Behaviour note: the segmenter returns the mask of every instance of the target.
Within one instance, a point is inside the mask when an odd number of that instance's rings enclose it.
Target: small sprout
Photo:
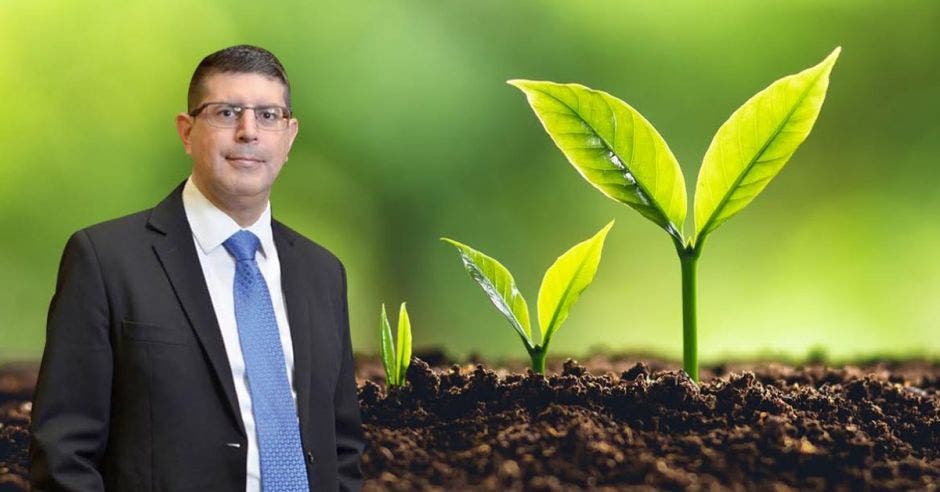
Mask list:
[[[541,328],[541,344],[536,344],[530,326],[528,305],[519,291],[511,274],[500,262],[468,246],[448,238],[440,239],[456,247],[467,272],[477,282],[494,305],[508,320],[522,340],[531,359],[533,371],[540,374],[544,373],[545,358],[552,337],[566,319],[572,306],[593,280],[597,270],[606,237],[613,224],[613,220],[594,236],[576,245],[557,258],[545,273],[538,295],[537,307],[539,324]]]
[[[576,84],[562,84],[544,81],[512,80],[507,82],[520,89],[550,137],[582,177],[609,198],[630,206],[665,230],[673,241],[681,263],[683,307],[683,367],[694,381],[698,381],[696,309],[696,265],[707,236],[728,219],[746,207],[781,169],[812,130],[826,96],[831,72],[841,49],[837,48],[818,65],[778,80],[746,101],[718,130],[705,154],[696,185],[693,208],[694,235],[682,234],[688,210],[685,182],[680,166],[662,136],[639,112],[625,102],[607,93]]]
[[[400,309],[397,331],[397,351],[393,344],[392,335],[386,312],[385,304],[383,302],[380,318],[380,349],[383,366],[385,370],[387,386],[404,386],[406,373],[410,363],[412,344],[410,321],[407,311],[405,302],[402,302]]]

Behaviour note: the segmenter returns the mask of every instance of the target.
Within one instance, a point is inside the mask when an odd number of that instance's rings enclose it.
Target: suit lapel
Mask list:
[[[185,181],[153,209],[148,225],[165,234],[153,242],[153,247],[182,307],[200,342],[227,400],[230,412],[244,437],[246,434],[239,407],[231,371],[221,333],[195,247],[192,235],[182,203],[182,191]]]
[[[296,392],[299,419],[302,424],[307,422],[310,394],[311,362],[311,319],[306,295],[310,290],[305,285],[301,274],[303,270],[299,255],[294,244],[296,237],[278,222],[272,219],[273,238],[278,252],[281,274],[282,292],[285,300],[294,356],[294,372],[293,385]]]
[[[340,363],[339,356],[342,351],[339,339],[330,318],[339,308],[332,300],[331,292],[336,286],[329,281],[330,277],[327,266],[317,261],[315,256],[304,254],[299,235],[277,221],[272,219],[273,234],[281,266],[282,289],[287,307],[294,357],[294,386],[297,393],[298,414],[302,429],[311,429],[311,418],[315,417],[313,405],[320,407],[327,406],[332,410],[332,401],[325,399],[333,394]]]

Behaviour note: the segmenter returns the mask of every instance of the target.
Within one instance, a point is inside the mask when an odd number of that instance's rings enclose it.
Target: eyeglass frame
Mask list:
[[[237,121],[241,118],[245,110],[252,110],[255,114],[255,118],[257,121],[257,109],[272,108],[277,108],[283,110],[284,114],[283,119],[288,121],[294,117],[294,114],[290,108],[278,105],[268,105],[252,106],[235,104],[223,101],[211,101],[203,103],[187,113],[191,117],[195,118],[205,110],[209,106],[215,104],[227,105],[235,109],[238,117],[234,126],[220,126],[212,124],[207,116],[206,120],[208,125],[218,128],[234,128],[238,125]],[[265,128],[256,123],[257,128],[266,131],[284,131],[290,126],[288,125],[280,129],[273,129]]]

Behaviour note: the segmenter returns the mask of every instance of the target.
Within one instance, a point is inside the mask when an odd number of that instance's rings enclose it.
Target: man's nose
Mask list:
[[[258,136],[258,130],[256,121],[254,111],[250,109],[245,109],[240,115],[236,129],[236,139],[241,142],[248,142],[257,140]]]

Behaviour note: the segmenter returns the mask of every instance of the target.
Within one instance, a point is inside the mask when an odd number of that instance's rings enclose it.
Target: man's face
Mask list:
[[[193,178],[198,187],[211,201],[235,206],[268,198],[271,187],[285,161],[298,130],[298,121],[291,117],[286,129],[279,131],[265,130],[257,127],[254,110],[244,110],[234,128],[220,128],[209,124],[203,112],[194,117],[183,112],[176,117],[178,131],[186,151],[193,159]],[[285,106],[285,88],[279,80],[252,73],[216,73],[204,79],[204,96],[197,106],[207,102],[223,102],[238,106]]]

